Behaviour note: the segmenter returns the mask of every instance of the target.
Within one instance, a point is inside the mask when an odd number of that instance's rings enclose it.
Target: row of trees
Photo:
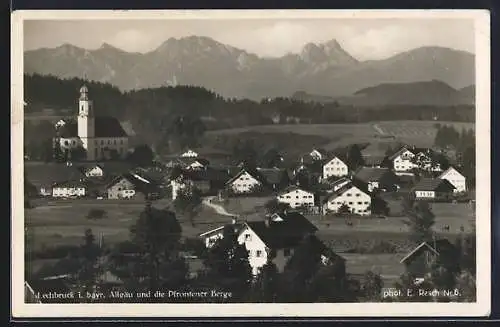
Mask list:
[[[399,106],[380,108],[367,108],[357,109],[350,106],[340,106],[336,103],[326,104],[311,103],[287,98],[266,99],[259,102],[248,100],[226,99],[206,89],[192,86],[163,87],[151,89],[136,90],[123,93],[109,84],[81,80],[76,78],[64,80],[51,76],[25,75],[25,99],[28,104],[25,109],[27,113],[35,114],[45,107],[51,108],[60,114],[76,113],[79,88],[84,82],[88,84],[90,96],[94,101],[98,115],[109,115],[131,122],[135,130],[144,143],[173,152],[179,148],[195,146],[203,136],[204,130],[256,125],[273,124],[273,119],[276,115],[283,117],[296,117],[303,123],[321,124],[328,123],[349,123],[379,120],[422,120],[433,119],[438,110],[440,119],[451,121],[474,121],[474,106],[436,108],[423,106],[409,107]]]

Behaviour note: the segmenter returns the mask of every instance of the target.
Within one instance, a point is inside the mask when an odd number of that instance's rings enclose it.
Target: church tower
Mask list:
[[[94,115],[93,104],[91,100],[89,100],[88,93],[88,89],[86,85],[83,85],[80,89],[79,105],[78,120],[78,135],[82,143],[83,148],[87,151],[87,160],[95,160],[95,139],[95,119]]]

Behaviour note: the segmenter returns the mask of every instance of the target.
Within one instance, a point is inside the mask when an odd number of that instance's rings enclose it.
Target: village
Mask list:
[[[248,250],[248,259],[253,275],[257,276],[270,258],[280,272],[306,236],[321,248],[323,262],[341,261],[349,268],[349,251],[336,243],[343,233],[355,240],[358,233],[391,231],[406,238],[407,228],[402,219],[393,217],[406,200],[457,207],[459,212],[468,207],[472,213],[470,217],[454,217],[441,221],[436,211],[435,241],[409,245],[399,252],[405,253],[398,263],[403,267],[425,252],[436,256],[454,246],[443,234],[461,234],[474,228],[474,190],[459,167],[441,151],[407,144],[378,157],[363,155],[357,143],[335,151],[312,148],[292,162],[286,162],[285,153],[275,152],[271,165],[262,168],[252,161],[234,162],[230,155],[221,156],[188,147],[178,154],[163,156],[152,156],[143,163],[133,162],[124,159],[126,153],[132,151],[127,134],[115,119],[96,116],[87,87],[83,85],[80,91],[78,119],[75,124],[59,121],[55,126],[58,133],[54,140],[54,152],[65,152],[65,161],[58,163],[25,162],[25,203],[28,227],[30,210],[37,210],[37,206],[52,208],[58,207],[91,208],[103,204],[126,208],[129,203],[145,206],[149,203],[160,209],[175,210],[175,203],[181,198],[194,208],[181,223],[185,238],[198,238],[208,250],[221,239],[229,226],[234,232],[238,240]],[[219,217],[213,221],[206,221],[212,216],[206,215],[207,209]],[[390,239],[384,239],[385,244],[400,247],[402,242],[392,244]],[[82,149],[84,156],[67,155]],[[196,259],[196,254],[186,254],[190,259]],[[364,236],[373,241],[377,236]],[[73,217],[66,217],[69,225]],[[417,278],[423,281],[424,273]]]

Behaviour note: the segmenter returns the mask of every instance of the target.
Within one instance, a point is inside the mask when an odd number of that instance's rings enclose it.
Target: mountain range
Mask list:
[[[437,80],[430,80],[432,81],[404,83],[385,83],[370,87],[361,89],[350,96],[335,97],[312,94],[302,91],[295,92],[292,96],[293,99],[309,102],[328,103],[336,102],[342,105],[373,106],[398,105],[425,105],[440,106],[463,105],[473,105],[475,102],[475,85],[471,85],[460,89],[456,89],[445,83]]]
[[[207,37],[191,36],[178,39],[170,38],[154,50],[146,53],[133,53],[124,51],[105,43],[98,49],[88,50],[67,43],[55,48],[42,48],[24,52],[25,73],[49,74],[64,78],[83,77],[102,82],[108,82],[124,90],[163,86],[174,83],[201,86],[214,91],[225,97],[259,99],[267,97],[287,97],[299,90],[307,94],[319,94],[329,97],[339,97],[360,98],[375,91],[369,88],[377,86],[383,89],[395,84],[421,82],[438,84],[442,83],[456,90],[472,86],[475,82],[475,56],[468,52],[439,47],[422,47],[400,53],[383,60],[360,61],[352,56],[335,40],[320,44],[307,43],[299,53],[293,53],[274,58],[266,58],[216,41]],[[411,91],[402,86],[400,90],[406,89],[404,94],[418,100]],[[439,90],[450,93],[444,85],[439,85]]]

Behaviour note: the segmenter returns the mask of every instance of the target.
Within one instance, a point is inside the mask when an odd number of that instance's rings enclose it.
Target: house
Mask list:
[[[272,190],[277,191],[289,185],[290,179],[288,173],[286,169],[276,168],[257,168],[257,172],[262,176],[265,181],[265,184],[271,188]]]
[[[417,200],[431,199],[436,200],[445,200],[449,198],[454,192],[455,188],[448,180],[436,178],[436,179],[427,178],[423,178],[416,184],[412,190]]]
[[[351,213],[364,216],[371,214],[371,195],[364,184],[355,181],[344,185],[336,191],[329,194],[323,199],[323,211],[325,214],[329,212],[338,213],[340,208],[346,205]]]
[[[104,171],[102,166],[98,164],[93,164],[89,165],[83,165],[79,167],[83,174],[87,177],[103,177],[104,175]]]
[[[467,188],[466,177],[453,167],[450,167],[437,178],[446,180],[452,184],[455,188],[454,192],[459,193],[466,192]]]
[[[263,176],[256,170],[251,169],[247,168],[243,168],[240,172],[235,175],[235,176],[228,180],[226,184],[229,190],[236,194],[241,194],[252,193],[257,189],[265,186],[265,180]]]
[[[129,174],[123,174],[116,177],[107,185],[106,190],[108,199],[129,199],[135,197],[137,192],[136,188],[137,184],[137,180],[133,176]]]
[[[385,157],[383,156],[368,155],[364,155],[363,158],[365,168],[366,167],[376,168],[380,168],[383,167]]]
[[[179,191],[180,190],[189,186],[197,189],[204,195],[212,195],[225,188],[226,184],[230,177],[226,170],[211,168],[200,170],[180,170],[178,175],[172,177],[170,181],[172,195],[172,199],[175,200]]]
[[[293,251],[301,242],[305,236],[313,234],[317,231],[317,227],[299,213],[294,211],[281,214],[276,214],[266,217],[264,221],[249,221],[244,223],[238,235],[238,242],[245,245],[249,255],[249,261],[253,274],[257,275],[261,267],[268,261],[269,256],[277,267],[279,271],[282,271],[286,263],[293,253]]]
[[[209,166],[210,162],[208,160],[200,158],[195,158],[197,159],[192,160],[192,162],[187,165],[186,169],[205,169]]]
[[[332,178],[332,177],[326,180],[323,180],[323,184],[327,186],[328,190],[327,189],[327,193],[335,192],[346,185],[351,183],[352,181],[350,178],[346,177],[336,178]]]
[[[65,164],[55,163],[43,163],[43,164],[32,162],[28,162],[24,163],[25,177],[28,180],[37,188],[38,192],[41,196],[52,196],[52,187],[54,184],[61,183],[68,181],[82,181],[85,179],[85,175],[76,167]]]
[[[86,195],[86,186],[84,182],[78,181],[67,181],[53,184],[52,189],[52,197],[58,198],[82,197]]]
[[[387,157],[391,161],[393,169],[396,174],[400,174],[411,173],[413,169],[419,169],[425,171],[433,172],[437,172],[441,171],[440,164],[436,162],[434,153],[431,149],[425,148],[420,148],[404,146],[397,151],[393,154]]]
[[[280,193],[278,194],[277,198],[279,202],[288,204],[292,208],[297,208],[306,206],[310,207],[314,206],[315,202],[315,198],[314,193],[301,188],[297,186],[290,186]]]
[[[397,190],[398,186],[398,179],[396,175],[391,171],[387,168],[378,168],[360,167],[355,173],[354,178],[367,184],[368,190],[369,192],[373,192],[374,190],[393,191]]]
[[[227,226],[231,226],[234,227],[234,230],[236,234],[238,234],[243,225],[241,224],[237,224],[236,222],[236,218],[233,219],[233,224],[229,225],[224,225],[203,233],[198,236],[203,239],[206,248],[210,248],[215,244],[217,240],[222,239],[224,236],[224,230]]]
[[[393,169],[396,174],[407,173],[411,172],[415,167],[416,169],[416,165],[413,160],[415,155],[412,151],[411,152],[407,146],[402,147],[392,155],[388,156],[388,159],[392,164]]]
[[[198,157],[198,153],[190,149],[187,150],[181,154],[180,155],[181,158],[194,158]]]
[[[324,179],[328,179],[328,178],[333,176],[338,177],[347,176],[349,173],[349,169],[346,163],[337,156],[335,156],[332,158],[327,160],[323,165],[322,178]]]
[[[422,282],[425,278],[426,274],[432,270],[432,266],[436,263],[440,263],[446,268],[456,272],[458,269],[458,258],[460,257],[458,249],[446,239],[440,239],[427,242],[423,242],[419,244],[403,258],[401,259],[400,263],[404,265],[406,270],[416,276],[417,282]]]
[[[325,150],[323,149],[314,149],[307,155],[314,160],[322,160],[326,158],[327,154]]]
[[[72,150],[80,147],[85,150],[86,160],[92,161],[101,159],[124,158],[129,149],[129,137],[118,120],[113,117],[95,115],[93,102],[89,97],[89,90],[85,84],[80,89],[80,96],[78,100],[79,105],[78,114],[75,121],[65,121],[63,125],[58,121],[56,129],[58,134],[54,139],[55,144],[59,145],[62,151],[68,153]]]

